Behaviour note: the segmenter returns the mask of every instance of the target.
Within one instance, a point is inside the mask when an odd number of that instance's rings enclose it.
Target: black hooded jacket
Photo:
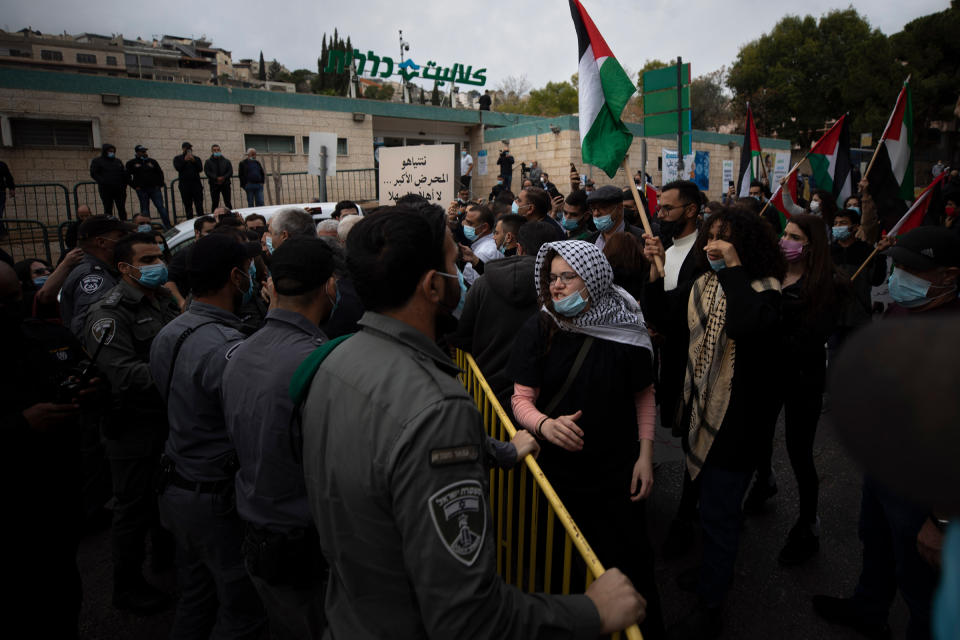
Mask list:
[[[486,263],[484,273],[468,291],[456,333],[448,337],[449,343],[472,354],[485,377],[505,408],[509,408],[509,401],[504,405],[504,398],[508,399],[512,395],[513,383],[506,371],[514,341],[520,328],[538,309],[534,275],[535,256],[516,256]]]
[[[123,186],[128,184],[128,177],[123,162],[117,158],[107,158],[107,149],[116,149],[111,144],[104,144],[101,151],[101,155],[92,160],[90,166],[90,174],[93,179],[98,185],[109,186]]]

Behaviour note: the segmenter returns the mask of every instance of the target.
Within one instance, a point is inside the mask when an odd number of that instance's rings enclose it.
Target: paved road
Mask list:
[[[783,423],[779,424],[774,455],[780,490],[769,513],[746,520],[734,587],[729,600],[723,638],[732,639],[822,640],[860,638],[855,633],[823,623],[813,612],[809,600],[813,593],[850,594],[858,576],[861,553],[856,531],[860,491],[860,475],[841,448],[825,418],[816,437],[815,453],[821,480],[821,550],[818,556],[799,568],[781,568],[775,559],[796,516],[796,490],[783,443]],[[110,606],[111,572],[108,530],[84,539],[79,556],[85,598],[81,618],[81,639],[158,640],[166,637],[172,621],[172,611],[146,618],[119,613]],[[682,459],[675,441],[665,439],[657,444],[658,471],[650,509],[651,535],[659,550],[679,497]],[[658,563],[657,570],[667,625],[682,619],[693,605],[696,597],[677,589],[675,580],[678,573],[697,562],[696,550],[684,558]],[[895,637],[903,637],[907,615],[906,608],[898,597],[890,621]],[[176,580],[172,572],[152,578],[158,585],[173,591]]]

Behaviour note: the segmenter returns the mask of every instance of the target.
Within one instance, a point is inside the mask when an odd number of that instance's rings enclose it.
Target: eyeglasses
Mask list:
[[[672,210],[679,209],[683,209],[691,203],[686,203],[679,205],[674,205],[662,204],[658,207],[658,211],[662,211],[669,215]]]
[[[551,285],[555,283],[558,279],[564,284],[567,284],[579,278],[579,275],[574,272],[564,272],[560,274],[554,274],[552,273],[548,275],[548,283]]]
[[[51,269],[47,267],[42,267],[35,269],[31,269],[31,274],[35,276],[43,275],[51,273]]]

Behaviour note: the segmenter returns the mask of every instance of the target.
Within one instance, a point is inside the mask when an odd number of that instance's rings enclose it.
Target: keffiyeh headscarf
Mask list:
[[[550,265],[546,263],[546,255],[552,249],[568,263],[574,272],[584,280],[589,297],[589,308],[578,316],[570,318],[551,312],[544,306],[542,310],[547,313],[562,330],[581,333],[598,338],[642,347],[652,351],[652,346],[639,305],[627,291],[613,283],[614,275],[610,263],[597,246],[591,243],[575,240],[545,243],[538,252],[535,268],[535,282],[538,294],[544,297],[550,294],[541,290],[543,272],[549,272]]]

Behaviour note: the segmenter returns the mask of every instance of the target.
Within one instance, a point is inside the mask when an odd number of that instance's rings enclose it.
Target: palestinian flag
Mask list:
[[[892,236],[902,235],[915,228],[922,225],[931,206],[940,199],[940,186],[948,172],[944,171],[923,191],[911,207],[889,231],[887,235]]]
[[[611,179],[615,176],[634,138],[620,118],[622,111],[637,88],[618,62],[579,0],[570,0],[570,6],[579,44],[579,122],[583,162],[601,168]]]
[[[913,123],[912,100],[909,84],[905,82],[883,134],[868,176],[869,188],[870,193],[880,211],[885,212],[884,218],[888,225],[907,208],[906,201],[914,199],[913,136]]]
[[[658,196],[656,188],[648,182],[645,186],[645,195],[648,205],[648,211],[652,214],[657,211],[658,205]]]
[[[844,114],[814,146],[807,157],[811,166],[816,187],[831,192],[837,201],[838,205],[842,207],[843,201],[852,194],[850,153],[849,148],[849,128],[846,116]]]
[[[770,204],[779,212],[780,218],[780,230],[784,229],[787,222],[790,218],[791,214],[784,201],[784,188],[785,186],[791,203],[796,204],[797,200],[797,173],[794,171],[787,176],[787,180],[785,184],[779,186],[777,190],[770,199]]]
[[[748,102],[747,107],[747,117],[744,141],[741,147],[740,177],[737,190],[739,197],[744,198],[749,197],[750,183],[758,177],[754,169],[755,163],[762,164],[761,150],[752,112]]]

